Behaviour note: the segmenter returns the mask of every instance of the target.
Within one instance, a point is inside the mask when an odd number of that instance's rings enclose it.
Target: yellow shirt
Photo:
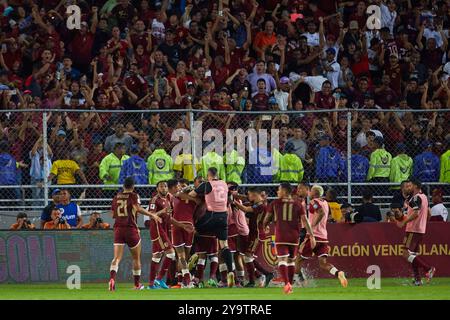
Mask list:
[[[330,209],[332,218],[337,222],[341,222],[342,218],[343,218],[342,213],[340,208],[340,204],[339,204],[336,202],[328,202]]]
[[[57,178],[57,184],[59,185],[70,184],[75,184],[76,182],[75,176],[75,172],[79,170],[80,168],[78,164],[75,161],[71,160],[56,160],[52,165],[50,173],[56,176]]]
[[[187,181],[193,182],[195,177],[194,174],[192,161],[193,157],[192,154],[181,154],[176,157],[173,167],[173,170],[178,171],[183,173],[183,178],[189,180]],[[198,172],[200,167],[200,163],[196,163],[196,171]]]

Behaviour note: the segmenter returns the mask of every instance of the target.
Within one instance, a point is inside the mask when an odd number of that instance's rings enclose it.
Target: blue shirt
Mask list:
[[[68,223],[71,227],[76,227],[77,225],[77,217],[82,215],[81,214],[81,210],[79,206],[75,203],[74,202],[70,202],[70,203],[66,205],[59,204],[55,207],[58,208],[61,212],[63,217],[65,217]]]
[[[13,185],[18,184],[18,180],[17,176],[18,176],[17,170],[16,161],[13,156],[7,153],[4,153],[0,154],[0,185]]]

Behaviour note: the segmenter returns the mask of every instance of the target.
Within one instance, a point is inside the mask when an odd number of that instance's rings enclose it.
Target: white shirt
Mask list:
[[[431,216],[442,216],[444,221],[447,221],[448,215],[448,211],[446,207],[441,203],[434,205],[431,209]]]
[[[164,24],[160,22],[156,19],[153,19],[152,24],[152,34],[158,42],[158,43],[162,41],[165,37],[165,28]]]
[[[436,40],[436,44],[438,48],[442,46],[443,44],[442,36],[441,35],[438,31],[434,30],[430,30],[429,28],[425,28],[424,31],[423,36],[428,40],[429,38],[433,38]]]
[[[274,92],[274,96],[276,99],[279,107],[281,111],[286,111],[288,107],[288,103],[289,93],[281,90],[275,90]]]
[[[327,81],[328,79],[320,75],[321,76],[310,76],[304,77],[304,83],[308,84],[313,92],[317,92],[321,91],[323,82]],[[292,72],[289,75],[290,81],[294,82],[298,81],[301,77],[299,74]]]
[[[381,10],[381,26],[384,27],[388,27],[390,31],[391,35],[393,35],[393,31],[397,15],[396,11],[391,12],[388,7],[384,4],[381,4],[380,8]]]
[[[368,144],[367,140],[367,136],[365,132],[361,131],[357,136],[356,138],[356,142],[361,146],[359,147],[364,147]],[[371,131],[376,135],[374,136],[378,136],[382,138],[383,138],[383,134],[378,130],[368,130]]]
[[[320,44],[320,39],[319,34],[318,32],[314,33],[311,33],[307,32],[301,35],[304,36],[307,38],[307,45],[313,47],[321,45]]]
[[[332,85],[332,89],[334,89],[338,87],[339,85],[339,76],[341,68],[340,67],[339,63],[338,63],[335,61],[331,62],[327,62],[327,66],[331,67],[333,71],[329,71],[325,72],[325,74],[326,78],[330,81]]]

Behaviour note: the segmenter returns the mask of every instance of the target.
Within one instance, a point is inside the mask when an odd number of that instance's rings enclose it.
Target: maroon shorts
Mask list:
[[[231,252],[236,252],[237,250],[237,244],[239,235],[235,234],[237,235],[228,236],[228,247]]]
[[[318,242],[316,239],[316,245],[313,250],[311,247],[310,239],[306,238],[302,244],[300,246],[300,253],[301,257],[306,258],[311,258],[313,255],[319,257],[327,257],[329,253],[330,247],[328,246],[328,242]]]
[[[126,244],[129,248],[133,248],[137,246],[140,242],[141,240],[140,233],[139,229],[132,227],[114,227],[114,244],[117,245],[124,245]]]
[[[183,229],[178,227],[173,226],[172,231],[172,245],[175,247],[179,247],[184,245],[186,247],[190,247],[192,246],[194,233],[190,233]]]
[[[152,238],[152,253],[158,253],[166,251],[172,248],[173,248],[172,244],[168,235],[164,230],[158,228],[156,237],[158,238]]]
[[[218,241],[216,237],[214,236],[198,235],[196,238],[195,244],[195,248],[197,253],[204,253],[209,255],[218,253]]]
[[[290,258],[295,258],[298,250],[298,245],[294,244],[280,244],[276,243],[276,249],[278,258],[279,257],[284,257],[288,256]]]
[[[420,244],[422,243],[423,238],[424,234],[411,232],[406,232],[405,237],[403,243],[406,248],[411,252],[414,253],[418,253]]]
[[[240,235],[239,234],[238,239],[237,251],[242,254],[253,254],[256,252],[256,248],[259,242],[258,238],[257,237],[253,235],[249,235],[245,236]]]

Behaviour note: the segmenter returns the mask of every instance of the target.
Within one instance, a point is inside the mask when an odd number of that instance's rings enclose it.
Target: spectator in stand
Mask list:
[[[31,223],[31,222],[28,218],[27,214],[23,212],[21,213],[19,213],[16,218],[16,223],[15,223],[10,226],[10,230],[33,230],[35,229],[35,225]]]
[[[45,161],[44,154],[42,135],[36,142],[30,152],[30,157],[31,161],[30,168],[30,183],[36,187],[32,191],[32,198],[37,200],[33,202],[33,206],[38,207],[42,207],[42,200],[44,197],[44,191],[43,187],[44,179],[46,173],[51,171],[52,164],[51,159],[53,154],[51,149],[49,145],[47,145],[47,158]],[[47,168],[44,168],[46,164]]]
[[[410,177],[413,171],[413,161],[411,157],[406,154],[406,145],[402,143],[398,143],[395,148],[397,154],[392,160],[390,166],[390,170],[389,181],[393,183],[400,183]],[[395,186],[391,189],[399,189],[400,187]]]
[[[19,166],[24,166],[24,164],[17,162],[13,156],[9,152],[10,148],[7,142],[1,141],[0,144],[0,186],[9,186],[18,185],[19,183],[17,170]],[[20,190],[16,188],[10,188],[2,187],[0,191],[0,199],[5,200],[16,200],[20,198]]]
[[[253,92],[257,92],[258,90],[258,81],[262,78],[265,82],[265,90],[267,94],[269,94],[274,90],[276,89],[276,84],[275,80],[272,75],[266,73],[266,66],[265,61],[261,60],[260,60],[256,62],[253,72],[249,74],[247,79],[249,82],[251,86],[251,91]]]
[[[132,177],[134,180],[136,185],[144,185],[148,183],[148,176],[149,174],[146,161],[141,157],[139,155],[140,150],[138,145],[132,145],[130,149],[130,158],[126,159],[123,163],[120,171],[118,183],[122,185],[127,177]],[[143,190],[138,187],[136,193],[141,194],[139,190]]]
[[[380,137],[375,137],[373,142],[375,150],[371,153],[370,157],[369,168],[367,179],[367,181],[384,183],[389,182],[390,169],[392,158],[391,154],[384,149],[384,140]],[[386,186],[373,186],[374,190],[379,190],[383,195],[387,190]],[[375,194],[376,191],[372,192]]]
[[[110,225],[108,223],[104,222],[102,218],[101,217],[99,212],[92,212],[90,216],[89,223],[82,225],[81,229],[91,229],[89,230],[96,229],[110,229]]]
[[[373,203],[373,195],[370,189],[366,189],[363,193],[363,204],[356,208],[356,211],[363,216],[363,222],[380,222],[382,219],[381,213],[379,207]]]
[[[447,221],[448,217],[448,211],[446,207],[444,206],[443,201],[443,194],[442,190],[438,189],[434,189],[432,192],[432,199],[431,214],[430,221]]]
[[[61,190],[59,189],[54,189],[51,194],[52,199],[51,201],[42,211],[40,219],[40,228],[43,229],[46,222],[48,222],[52,220],[51,218],[51,214],[52,212],[60,202],[61,196],[60,198]]]
[[[330,135],[323,135],[319,141],[319,149],[316,158],[316,167],[315,174],[317,181],[322,182],[337,182],[340,172],[343,170],[341,157],[338,151],[334,147],[330,146],[331,140]]]
[[[433,143],[429,141],[422,141],[421,145],[423,152],[419,154],[414,158],[414,162],[412,175],[417,179],[422,182],[435,182],[439,181],[440,166],[440,162],[439,158],[433,151]]]
[[[80,177],[80,182],[85,185],[89,183],[88,182],[84,174],[81,170],[79,166],[71,157],[68,151],[62,151],[61,158],[53,162],[48,180],[52,182],[55,177],[57,180],[57,185],[68,185],[77,183],[76,176]]]
[[[114,127],[115,133],[107,137],[104,144],[104,150],[108,153],[114,152],[113,151],[113,150],[116,144],[119,143],[123,144],[125,147],[126,152],[128,152],[130,148],[133,143],[133,138],[127,133],[126,132],[124,124],[122,123],[117,122]]]
[[[126,147],[123,143],[119,142],[114,145],[113,151],[103,158],[99,166],[99,177],[105,185],[115,185],[119,184],[120,172],[125,160],[129,159],[129,157],[126,153]],[[104,190],[104,194],[107,198],[112,197],[117,192],[118,188],[116,187],[105,187]]]

